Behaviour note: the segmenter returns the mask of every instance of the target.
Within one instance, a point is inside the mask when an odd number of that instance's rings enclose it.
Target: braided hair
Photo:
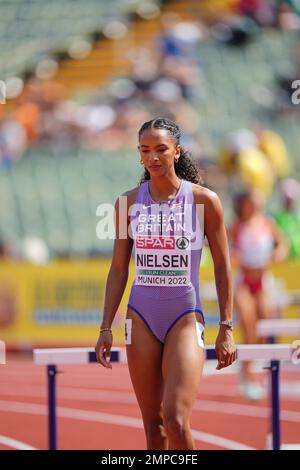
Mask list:
[[[178,161],[174,163],[175,172],[178,177],[199,185],[203,185],[203,180],[197,167],[193,160],[191,159],[190,154],[181,147],[180,155]],[[143,132],[146,130],[155,128],[156,129],[160,129],[167,130],[172,137],[174,138],[176,146],[180,144],[180,139],[181,133],[179,128],[176,123],[167,118],[163,118],[159,117],[150,121],[145,122],[140,129],[138,134],[140,139]],[[144,182],[150,179],[150,174],[146,168],[141,178],[139,184],[140,185]]]

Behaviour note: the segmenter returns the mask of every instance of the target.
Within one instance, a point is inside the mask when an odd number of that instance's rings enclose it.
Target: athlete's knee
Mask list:
[[[248,344],[255,344],[257,341],[257,336],[255,330],[251,329],[244,331],[243,335],[243,343]]]
[[[257,333],[256,328],[257,330],[256,322],[252,322],[254,323],[250,323],[247,325],[245,325],[244,332],[243,337],[244,335],[244,342],[247,344],[251,344],[256,343],[257,339]]]
[[[187,421],[181,414],[177,413],[167,412],[164,416],[164,425],[166,432],[169,437],[175,438],[181,440],[179,439],[185,438],[184,437],[189,430],[189,425]]]
[[[144,422],[145,431],[148,444],[148,447],[156,448],[160,446],[162,441],[166,438],[166,435],[164,427],[163,422],[162,420],[151,420],[147,422]]]

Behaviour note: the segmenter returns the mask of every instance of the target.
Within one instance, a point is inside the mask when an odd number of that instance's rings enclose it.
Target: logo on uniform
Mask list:
[[[184,237],[181,237],[176,240],[176,246],[181,250],[185,250],[187,249],[189,245],[189,241],[188,238]]]
[[[168,237],[164,236],[158,237],[153,236],[150,236],[146,237],[137,237],[136,240],[136,248],[139,249],[163,250],[168,249],[174,250],[175,248],[175,244],[174,237]]]
[[[177,202],[179,203],[174,203],[169,206],[173,209],[182,208],[183,208],[183,203],[181,202]]]

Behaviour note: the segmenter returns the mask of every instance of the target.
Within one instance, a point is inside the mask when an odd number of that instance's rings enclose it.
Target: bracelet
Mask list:
[[[100,327],[100,334],[103,332],[108,331],[112,332],[112,329],[110,328],[105,328],[101,329]]]

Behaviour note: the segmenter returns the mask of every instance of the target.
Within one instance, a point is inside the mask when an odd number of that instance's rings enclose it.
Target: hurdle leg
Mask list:
[[[280,450],[281,446],[281,436],[280,413],[280,402],[279,383],[280,361],[275,360],[271,362],[270,366],[271,382],[271,396],[272,430],[272,450]]]
[[[57,450],[56,421],[56,378],[57,370],[56,365],[51,364],[47,366],[48,390],[48,432],[49,450]]]

